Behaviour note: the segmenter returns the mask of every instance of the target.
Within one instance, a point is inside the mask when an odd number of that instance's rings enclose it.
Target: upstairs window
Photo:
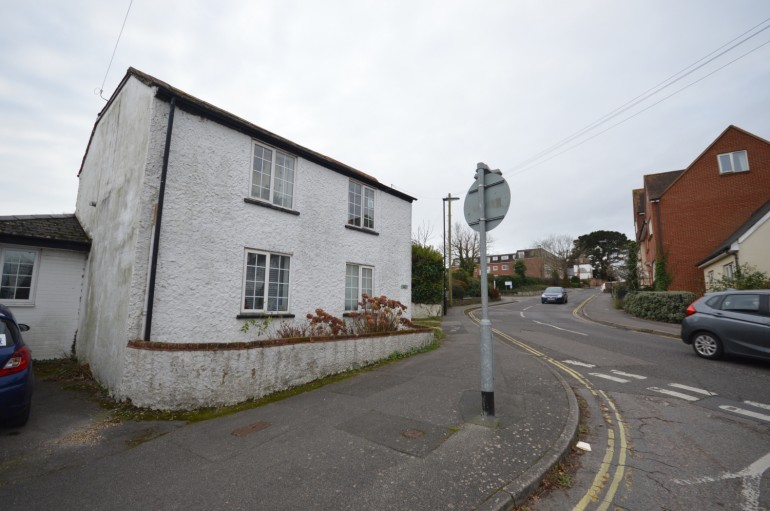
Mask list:
[[[717,155],[719,166],[719,170],[720,174],[739,172],[744,172],[749,170],[748,158],[747,157],[747,150],[745,150],[721,154]]]
[[[374,229],[374,189],[353,181],[349,181],[349,205],[348,224],[354,226],[366,229]]]
[[[296,158],[284,152],[254,143],[253,148],[251,185],[251,198],[263,200],[284,208],[292,209],[293,205],[294,176],[296,163]]]
[[[32,304],[34,297],[34,283],[36,272],[38,252],[33,250],[2,249],[0,253],[0,260],[2,260],[2,275],[0,281],[0,300],[10,304]]]

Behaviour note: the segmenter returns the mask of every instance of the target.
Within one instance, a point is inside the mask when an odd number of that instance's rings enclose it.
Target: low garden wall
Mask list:
[[[328,376],[365,366],[387,358],[395,353],[403,353],[426,346],[433,341],[433,330],[419,329],[388,334],[347,337],[300,339],[227,343],[183,344],[158,342],[130,341],[127,346],[122,382],[115,398],[130,399],[134,405],[153,409],[172,410],[222,406],[258,398]]]

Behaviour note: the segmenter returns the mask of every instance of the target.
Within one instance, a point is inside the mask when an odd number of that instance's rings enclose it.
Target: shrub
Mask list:
[[[454,284],[453,282],[452,289],[452,298],[455,299],[461,299],[464,297],[465,293],[465,288],[460,284]]]
[[[402,317],[407,307],[396,300],[391,300],[384,296],[376,297],[370,297],[366,294],[362,294],[362,300],[359,304],[360,310],[349,313],[349,323],[348,328],[353,334],[394,332],[399,330],[402,326],[415,327],[408,318]]]
[[[444,273],[443,258],[442,254],[432,247],[424,246],[417,244],[412,244],[412,300],[414,303],[435,304],[442,303],[443,297],[443,283]]]
[[[636,293],[630,293],[625,296],[624,303],[624,310],[634,316],[642,318],[671,323],[680,323],[684,317],[687,306],[695,300],[696,296],[690,292],[640,292]]]

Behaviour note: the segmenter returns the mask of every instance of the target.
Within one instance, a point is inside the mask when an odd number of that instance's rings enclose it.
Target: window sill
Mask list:
[[[295,314],[287,313],[275,313],[253,312],[244,312],[246,313],[241,313],[236,316],[236,319],[256,319],[269,318],[290,319],[295,318]]]
[[[251,204],[270,209],[283,212],[297,216],[300,215],[299,211],[294,210],[275,205],[268,202],[246,197],[244,200],[245,203]]]
[[[362,228],[348,224],[346,224],[344,228],[372,235],[379,236],[379,233],[375,231],[370,229]]]

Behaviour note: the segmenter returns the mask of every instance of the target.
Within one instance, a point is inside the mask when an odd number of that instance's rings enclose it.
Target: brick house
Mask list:
[[[529,249],[519,250],[513,253],[490,255],[487,256],[487,274],[495,277],[516,275],[515,268],[516,263],[519,259],[524,262],[526,270],[524,274],[528,277],[542,278],[550,278],[551,269],[548,263],[549,257],[551,260],[556,257],[539,247],[534,249]],[[478,278],[480,275],[480,270],[478,264],[479,258],[475,258],[476,266],[474,273],[474,277]],[[459,259],[454,259],[452,265],[452,269],[455,270],[459,268]]]
[[[644,284],[654,284],[655,266],[664,253],[667,257],[667,272],[671,278],[670,290],[684,290],[702,294],[705,290],[704,274],[698,265],[727,239],[757,211],[770,197],[770,142],[732,125],[722,132],[686,169],[644,176],[644,188],[633,190],[633,201],[636,239],[639,244],[640,260]]]

